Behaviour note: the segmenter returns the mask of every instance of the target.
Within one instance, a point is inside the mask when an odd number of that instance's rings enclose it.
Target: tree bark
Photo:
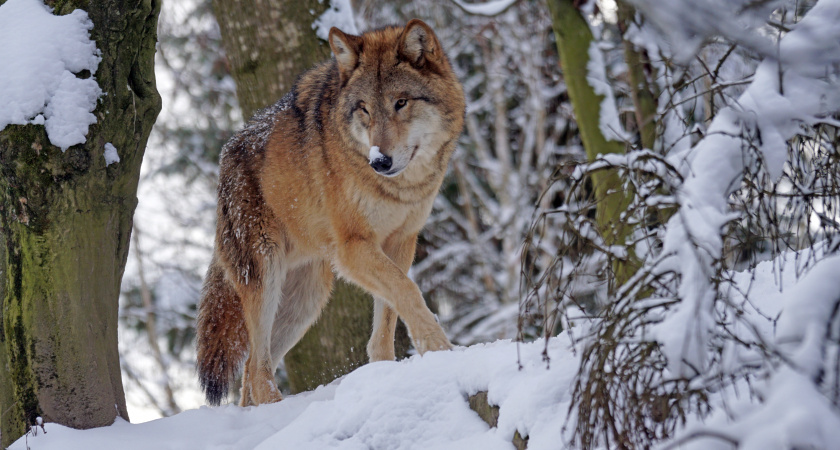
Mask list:
[[[273,103],[290,90],[298,75],[319,62],[327,60],[331,54],[328,44],[317,37],[311,25],[330,5],[322,0],[259,0],[245,8],[240,0],[213,0],[214,10],[221,29],[223,44],[230,60],[240,105],[244,117],[250,117],[256,111]],[[286,356],[285,361],[292,393],[302,392],[330,382],[367,362],[366,347],[372,327],[372,298],[367,293],[340,279],[335,284],[329,303],[316,323]],[[398,357],[406,355],[408,338],[402,326],[402,333],[398,327]]]
[[[249,118],[258,110],[274,103],[290,90],[299,74],[317,63],[330,59],[330,50],[328,44],[318,39],[311,25],[329,6],[329,2],[321,0],[247,0],[213,0],[214,13],[220,26],[223,44],[231,65],[231,71],[236,83],[238,99],[244,118]]]
[[[555,34],[564,77],[583,144],[589,161],[594,161],[599,154],[625,153],[625,143],[607,140],[600,130],[600,106],[604,97],[597,94],[587,80],[587,65],[589,61],[589,48],[593,41],[593,36],[586,20],[579,9],[575,6],[576,0],[549,0],[548,4],[552,19],[552,27]],[[601,235],[607,246],[618,245],[624,246],[632,228],[620,221],[620,215],[628,206],[634,194],[624,190],[617,171],[613,170],[596,171],[591,176],[597,201],[596,210],[596,221]],[[617,261],[613,264],[614,279],[610,281],[611,290],[619,286],[633,274],[640,264],[631,248],[628,248],[628,255],[626,259]]]
[[[148,135],[160,109],[160,98],[155,87],[154,62],[157,20],[160,4],[155,0],[127,3],[114,0],[71,0],[47,4],[55,8],[55,14],[66,14],[80,7],[87,11],[94,25],[91,35],[103,57],[95,76],[104,93],[94,113],[99,121],[90,127],[85,144],[73,146],[64,152],[50,144],[43,126],[10,126],[0,133],[0,293],[3,303],[0,312],[0,446],[7,447],[39,418],[80,429],[112,424],[117,415],[128,420],[121,378],[117,341],[118,297],[129,245],[140,167]],[[105,143],[112,143],[118,150],[120,162],[106,166],[103,155]]]
[[[654,89],[655,85],[650,82],[646,72],[651,66],[649,58],[645,50],[638,48],[629,40],[624,38],[624,34],[632,23],[635,15],[635,9],[625,1],[617,1],[619,25],[622,33],[625,58],[628,69],[628,75],[634,107],[636,126],[638,130],[642,147],[648,149],[653,149],[656,137],[656,115],[657,111],[656,96]]]

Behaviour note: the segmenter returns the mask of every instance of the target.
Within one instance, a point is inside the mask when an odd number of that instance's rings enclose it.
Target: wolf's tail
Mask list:
[[[197,371],[201,387],[205,394],[208,404],[219,405],[222,399],[227,396],[231,384],[240,367],[248,349],[248,336],[241,302],[233,287],[225,278],[223,268],[214,260],[210,266],[201,294],[198,310],[197,331]]]

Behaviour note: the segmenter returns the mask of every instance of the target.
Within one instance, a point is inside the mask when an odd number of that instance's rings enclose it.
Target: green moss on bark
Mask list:
[[[295,393],[312,390],[320,385],[327,384],[337,378],[367,363],[366,345],[368,337],[368,333],[359,333],[359,329],[370,330],[372,326],[372,298],[359,288],[343,281],[338,281],[333,290],[330,303],[318,321],[285,358],[291,391]]]
[[[312,390],[352,371],[368,362],[366,347],[372,327],[373,303],[372,297],[360,288],[343,280],[338,280],[332,292],[330,302],[315,325],[310,329],[296,346],[286,355],[285,362],[288,373],[291,392],[296,393]],[[395,353],[398,359],[407,357],[410,342],[405,326],[400,322],[396,332]]]

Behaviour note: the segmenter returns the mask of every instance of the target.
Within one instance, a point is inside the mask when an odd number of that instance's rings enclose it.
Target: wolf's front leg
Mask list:
[[[348,239],[342,239],[343,245],[338,248],[338,267],[343,275],[375,296],[385,301],[381,313],[386,313],[386,306],[392,307],[407,325],[416,349],[422,354],[428,351],[452,349],[452,345],[428,308],[417,285],[409,279],[406,273],[374,243],[370,240],[355,236]],[[393,356],[393,333],[390,321],[384,314],[380,314],[374,324],[375,333],[372,337],[368,347],[369,355],[373,361],[376,356]],[[384,347],[386,339],[390,339],[390,352]]]
[[[374,303],[373,327],[371,337],[367,346],[367,351],[370,361],[395,360],[395,330],[398,317],[397,313],[386,300],[376,297]],[[383,244],[383,251],[400,269],[403,274],[407,274],[414,260],[416,248],[417,233],[409,234],[395,234],[389,237]]]

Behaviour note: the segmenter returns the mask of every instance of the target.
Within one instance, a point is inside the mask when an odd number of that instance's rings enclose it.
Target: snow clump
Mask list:
[[[97,121],[92,113],[102,92],[94,77],[82,79],[74,75],[86,70],[94,75],[101,60],[96,44],[88,37],[93,24],[85,11],[78,9],[65,16],[56,16],[39,0],[10,0],[0,6],[0,106],[0,131],[10,124],[23,125],[32,124],[45,126],[50,142],[65,151],[69,146],[84,143],[89,126]]]
[[[376,146],[372,146],[370,149],[369,154],[369,160],[371,164],[376,161],[384,157],[384,156],[380,151],[380,147]]]
[[[106,164],[106,167],[111,165],[113,163],[120,163],[120,158],[114,145],[110,143],[106,143],[104,147],[104,156]]]

